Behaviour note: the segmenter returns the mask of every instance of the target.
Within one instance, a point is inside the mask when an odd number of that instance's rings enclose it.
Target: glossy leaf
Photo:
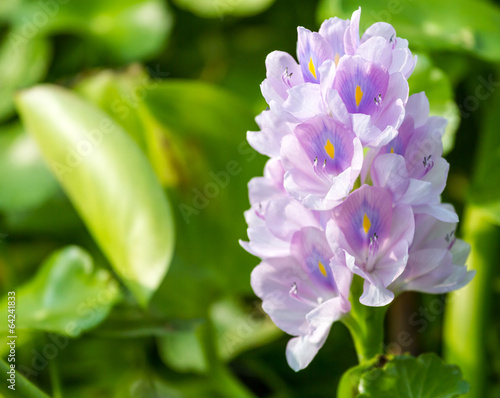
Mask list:
[[[227,15],[242,16],[249,16],[257,14],[268,8],[275,0],[174,0],[174,3],[178,6],[188,10],[202,17],[217,17],[222,18]]]
[[[100,72],[81,81],[74,89],[111,115],[131,136],[137,143],[148,157],[160,181],[167,186],[175,185],[178,181],[178,175],[175,164],[172,160],[173,156],[170,152],[162,127],[150,116],[144,99],[160,84],[160,78],[166,76],[167,72],[162,72],[160,68],[155,69],[145,68],[134,64],[124,72],[116,72],[108,70]]]
[[[168,268],[174,245],[174,233],[172,216],[168,202],[146,158],[129,136],[106,114],[64,89],[48,85],[37,87],[21,93],[18,99],[18,107],[25,125],[33,134],[45,158],[96,241],[118,274],[140,303],[145,305],[162,280]]]
[[[361,393],[357,398],[455,398],[467,393],[469,389],[468,383],[463,380],[460,371],[457,366],[444,364],[442,360],[434,353],[421,355],[417,358],[407,355],[396,356],[382,368],[376,368],[365,373],[361,377],[359,389]]]
[[[40,205],[58,190],[58,183],[45,165],[35,142],[31,136],[26,133],[20,124],[16,123],[0,129],[0,210],[7,212],[26,210]]]
[[[428,0],[416,1],[366,0],[361,3],[354,0],[321,0],[318,12],[318,20],[322,22],[325,19],[336,16],[342,18],[350,18],[351,13],[361,5],[362,11],[360,26],[361,32],[375,22],[388,22],[394,26],[399,37],[409,40],[411,49],[418,48],[429,50],[449,50],[471,53],[480,58],[492,61],[500,61],[500,43],[498,39],[500,32],[500,8],[492,2],[469,0],[448,0],[436,1]]]
[[[110,273],[102,269],[98,270],[94,269],[93,261],[87,252],[76,246],[69,246],[51,255],[41,266],[34,278],[27,283],[15,289],[16,307],[16,328],[22,330],[26,329],[47,331],[75,337],[99,324],[106,316],[120,295],[118,283],[113,278]],[[7,314],[7,297],[3,297],[0,313]],[[6,330],[8,323],[4,323],[2,330]]]

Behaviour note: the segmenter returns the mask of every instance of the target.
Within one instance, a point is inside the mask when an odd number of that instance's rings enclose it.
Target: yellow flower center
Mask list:
[[[363,219],[363,229],[366,235],[367,233],[368,235],[369,230],[371,226],[371,224],[370,220],[366,214],[365,212]]]
[[[324,147],[325,150],[332,160],[333,158],[334,160],[335,153],[335,149],[333,145],[330,141],[331,140],[327,139],[327,142]]]
[[[318,267],[320,271],[325,278],[327,277],[327,272],[324,266],[321,262],[320,260],[318,263]]]
[[[360,86],[358,84],[356,87],[355,94],[355,98],[357,107],[359,107],[359,105],[362,99],[363,95],[363,91],[362,91]]]
[[[311,56],[308,66],[308,67],[311,73],[316,80],[317,77],[315,67]]]

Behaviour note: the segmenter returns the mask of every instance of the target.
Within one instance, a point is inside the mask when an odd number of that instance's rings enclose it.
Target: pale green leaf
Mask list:
[[[48,85],[36,87],[21,93],[18,99],[18,107],[23,120],[28,129],[34,136],[45,158],[94,238],[116,271],[141,304],[145,305],[162,280],[168,268],[174,247],[174,227],[169,203],[147,159],[127,133],[107,115],[70,92],[55,86]]]
[[[249,16],[257,14],[267,9],[275,0],[174,0],[175,5],[190,11],[199,16],[204,17],[218,17],[222,19],[225,15],[244,16]]]

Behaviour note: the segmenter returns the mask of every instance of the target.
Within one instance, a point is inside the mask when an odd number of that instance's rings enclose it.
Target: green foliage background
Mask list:
[[[242,250],[237,241],[246,237],[243,213],[248,207],[247,182],[262,173],[265,159],[246,144],[245,131],[258,129],[253,118],[266,107],[258,86],[265,77],[265,56],[275,49],[295,54],[297,25],[316,30],[326,17],[347,17],[361,5],[361,30],[378,20],[392,23],[420,60],[409,82],[411,92],[427,91],[432,113],[449,118],[444,145],[451,168],[443,200],[454,204],[462,218],[459,234],[473,245],[468,264],[478,272],[470,286],[449,297],[405,293],[392,304],[386,320],[386,351],[392,354],[434,352],[460,367],[471,388],[468,397],[500,397],[500,272],[498,267],[500,202],[500,2],[487,0],[363,0],[325,0],[315,1],[289,0],[17,0],[0,2],[0,317],[0,354],[7,359],[7,292],[16,291],[16,366],[27,378],[18,377],[18,389],[14,395],[2,384],[0,395],[21,396],[148,398],[153,397],[334,397],[342,373],[357,363],[350,336],[344,326],[336,323],[326,344],[309,367],[297,374],[289,369],[284,354],[287,338],[264,314],[248,283],[251,270],[259,261]],[[391,389],[399,370],[390,364],[377,384],[367,388],[362,397],[411,396]],[[399,356],[401,363],[423,374],[436,364],[436,357],[421,357],[418,363]],[[442,368],[444,380],[456,369]]]

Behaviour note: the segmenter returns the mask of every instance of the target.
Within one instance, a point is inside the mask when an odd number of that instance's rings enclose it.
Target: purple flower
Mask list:
[[[408,262],[404,272],[388,287],[396,293],[407,290],[411,290],[436,294],[447,293],[465,286],[475,275],[475,271],[466,271],[465,262],[470,251],[470,245],[455,237],[456,223],[448,223],[440,221],[427,214],[421,214],[415,216],[415,234],[412,245],[410,246]],[[453,206],[441,204],[450,212],[454,212]]]
[[[333,77],[326,78],[324,84],[325,100],[329,105],[338,92],[344,106],[352,121],[353,130],[364,145],[372,147],[379,147],[386,144],[397,135],[397,129],[403,121],[405,110],[404,106],[408,97],[408,83],[401,73],[389,74],[385,67],[358,56],[346,56],[341,59],[336,70],[331,69]],[[338,102],[333,101],[334,106],[338,108]]]
[[[317,210],[324,210],[331,209],[349,194],[360,172],[363,160],[363,151],[360,141],[353,132],[336,123],[330,118],[318,116],[296,127],[293,135],[289,135],[283,138],[281,149],[281,160],[286,173],[284,179],[284,185],[287,191],[296,199],[302,202],[306,207]]]
[[[407,104],[405,119],[396,138],[383,147],[373,161],[371,168],[371,178],[374,185],[386,188],[392,193],[395,203],[404,203],[412,205],[414,212],[431,214],[442,221],[451,222],[458,222],[458,217],[446,207],[440,206],[440,195],[445,188],[449,165],[442,157],[442,144],[441,139],[446,123],[445,119],[438,117],[429,117],[429,103],[424,93],[420,93],[411,96]]]
[[[379,43],[381,38],[385,40],[390,44],[391,50],[391,61],[388,67],[389,73],[400,72],[403,74],[405,78],[409,78],[414,69],[417,60],[417,56],[412,56],[411,52],[408,47],[408,41],[404,39],[396,37],[395,29],[389,24],[384,22],[380,22],[374,24],[367,29],[363,35],[361,40],[362,46],[366,46],[366,48],[380,48]]]
[[[247,133],[248,142],[259,152],[270,157],[262,177],[252,179],[249,184],[251,209],[245,212],[249,242],[239,242],[247,251],[261,258],[262,262],[252,272],[251,283],[255,292],[263,301],[263,307],[278,327],[293,336],[287,347],[287,361],[295,371],[307,366],[324,343],[332,324],[350,311],[349,291],[354,273],[364,279],[363,293],[354,299],[367,306],[386,306],[400,291],[411,290],[432,293],[443,293],[463,287],[475,275],[464,266],[470,247],[455,237],[457,215],[452,207],[441,203],[440,196],[445,187],[449,165],[443,158],[442,137],[446,123],[446,119],[429,116],[429,103],[424,93],[415,94],[408,98],[408,81],[417,60],[410,52],[407,41],[397,37],[393,27],[385,23],[375,23],[359,38],[360,8],[352,14],[351,20],[332,18],[324,22],[317,33],[298,27],[297,62],[287,53],[273,52],[266,58],[267,76],[260,88],[270,107],[255,118],[261,131]]]
[[[319,68],[325,60],[331,60],[335,57],[331,46],[319,33],[311,31],[302,27],[298,27],[298,32],[297,53],[303,77],[305,82],[319,83],[321,79],[321,74]]]
[[[335,17],[324,21],[319,29],[319,33],[329,44],[332,50],[335,65],[337,65],[341,57],[345,55],[346,52],[344,42],[344,37],[347,33],[350,37],[350,32],[353,28],[357,32],[360,28],[353,26],[350,30],[351,24],[351,20],[343,20]],[[359,10],[354,12],[358,17],[357,21],[359,25]]]
[[[283,187],[283,181],[284,171],[279,160],[271,158],[266,164],[264,177],[253,178],[249,184],[249,192],[251,207],[245,214],[245,218],[248,225],[247,234],[249,238],[249,242],[240,241],[241,246],[250,253],[261,258],[290,256],[290,246],[293,234],[302,228],[307,226],[320,227],[320,215],[307,209],[303,205],[289,197]]]
[[[261,83],[261,90],[263,95],[267,102],[276,101],[279,103],[283,102],[288,96],[288,90],[291,88],[304,82],[300,66],[297,63],[292,56],[287,53],[280,51],[274,51],[267,56],[266,63],[267,78]]]
[[[332,324],[350,310],[350,304],[347,298],[352,277],[348,269],[333,260],[333,253],[327,242],[323,230],[311,227],[295,232],[291,245],[291,256],[266,259],[252,271],[251,284],[254,291],[263,301],[263,308],[280,329],[296,337],[290,340],[287,347],[287,359],[290,366],[296,371],[304,368],[309,364],[326,340]]]
[[[293,125],[269,110],[266,110],[256,117],[256,121],[262,131],[247,131],[247,139],[250,145],[261,154],[271,157],[279,157],[281,145],[281,141],[284,136],[293,132]]]
[[[410,206],[404,205],[393,206],[391,195],[385,189],[363,185],[348,196],[346,200],[335,208],[332,212],[332,219],[327,226],[327,240],[335,252],[339,249],[343,252],[345,264],[351,271],[365,279],[363,293],[359,300],[362,304],[370,306],[384,306],[393,300],[395,294],[386,288],[404,271],[408,257],[408,249],[412,241],[414,232],[414,217]]]

